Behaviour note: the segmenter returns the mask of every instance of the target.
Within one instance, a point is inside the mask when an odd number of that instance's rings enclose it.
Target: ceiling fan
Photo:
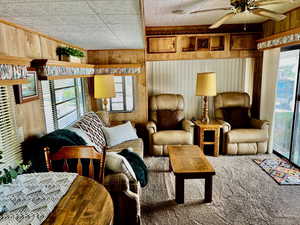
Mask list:
[[[230,0],[230,7],[199,10],[193,10],[193,5],[194,3],[194,7],[196,2],[194,2],[180,9],[172,11],[173,13],[178,14],[188,14],[203,13],[207,12],[225,10],[231,11],[220,18],[208,28],[213,29],[220,27],[223,24],[228,20],[234,16],[241,13],[249,13],[269,18],[276,21],[280,21],[286,18],[286,16],[277,12],[259,7],[262,6],[266,6],[276,4],[281,4],[290,2],[294,2],[296,0]],[[200,0],[203,2],[209,0]],[[199,5],[199,1],[196,3]]]

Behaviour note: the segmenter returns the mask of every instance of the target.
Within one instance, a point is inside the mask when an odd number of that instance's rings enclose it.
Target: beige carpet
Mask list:
[[[276,157],[272,155],[262,155],[258,156],[232,156],[208,157],[209,161],[213,164],[216,170],[216,176],[214,176],[213,191],[213,203],[203,203],[204,184],[204,180],[185,180],[185,204],[179,205],[175,203],[174,186],[175,178],[168,170],[168,157],[149,157],[144,159],[150,171],[149,178],[149,183],[142,191],[141,201],[142,207],[142,217],[143,225],[216,225],[223,224],[246,225],[300,225],[300,186],[280,186],[257,165],[251,160],[254,158]]]

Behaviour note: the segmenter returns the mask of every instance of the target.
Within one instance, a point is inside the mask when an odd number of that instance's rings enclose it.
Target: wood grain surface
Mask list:
[[[205,156],[202,151],[198,146],[194,145],[174,146],[170,145],[169,147],[168,145],[169,156],[172,169],[175,175],[176,174],[187,174],[191,173],[196,174],[215,174],[215,170]]]
[[[74,181],[66,195],[63,197],[53,211],[44,222],[43,225],[88,225],[86,224],[95,225],[108,225],[112,224],[113,218],[113,203],[111,198],[108,192],[104,187],[104,186],[93,180],[89,178],[78,176]]]

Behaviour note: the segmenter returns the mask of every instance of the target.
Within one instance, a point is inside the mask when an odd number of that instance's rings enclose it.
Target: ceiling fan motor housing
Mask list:
[[[231,0],[231,3],[230,4],[234,7],[237,12],[243,12],[247,10],[247,9],[251,4],[252,2],[253,4],[253,0]]]

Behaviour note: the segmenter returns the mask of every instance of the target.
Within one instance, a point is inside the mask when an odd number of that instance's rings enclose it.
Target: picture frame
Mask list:
[[[21,104],[39,99],[38,88],[38,79],[37,74],[34,68],[27,68],[27,79],[28,83],[14,86],[14,91],[16,102],[17,104]]]

